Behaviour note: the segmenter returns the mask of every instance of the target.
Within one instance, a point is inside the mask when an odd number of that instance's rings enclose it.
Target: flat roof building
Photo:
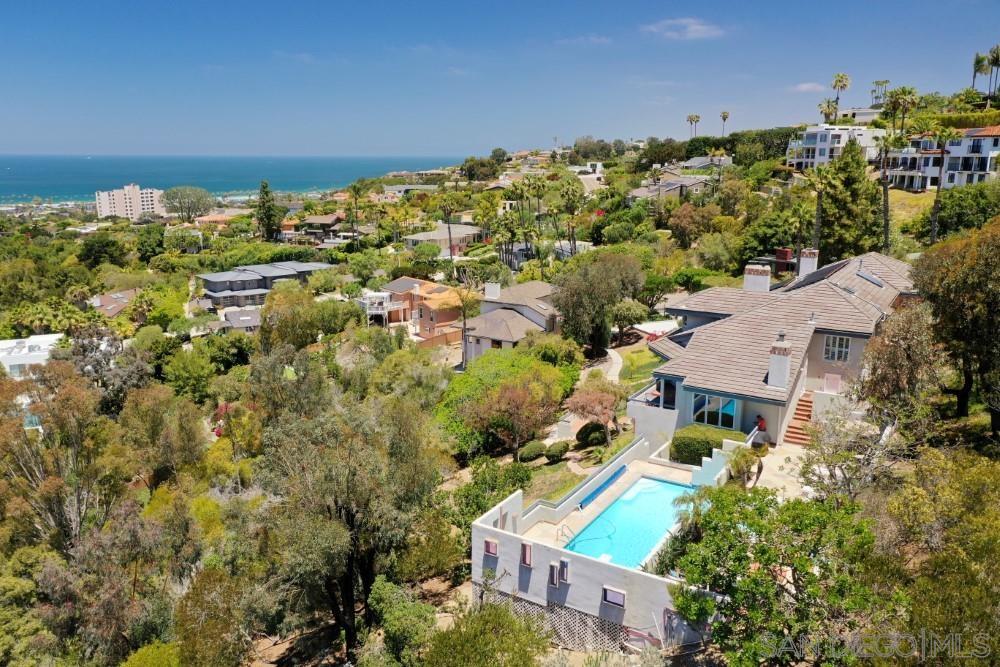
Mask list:
[[[150,215],[161,216],[166,216],[167,212],[162,201],[163,191],[158,189],[150,188],[142,188],[138,185],[133,183],[116,190],[102,191],[97,191],[95,195],[98,218],[114,216],[136,221]]]

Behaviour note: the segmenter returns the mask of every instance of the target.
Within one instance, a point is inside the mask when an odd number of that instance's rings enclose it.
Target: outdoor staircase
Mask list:
[[[804,445],[809,444],[810,437],[805,428],[812,421],[813,399],[813,395],[812,391],[806,391],[799,398],[796,404],[792,418],[782,438],[783,443],[787,444]]]

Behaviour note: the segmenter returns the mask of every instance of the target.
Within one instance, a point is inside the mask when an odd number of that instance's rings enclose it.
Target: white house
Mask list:
[[[847,401],[844,395],[848,381],[859,373],[865,345],[887,315],[913,293],[908,264],[874,252],[818,268],[818,252],[804,249],[799,260],[799,275],[792,283],[771,290],[770,266],[753,264],[746,266],[743,288],[713,288],[698,292],[667,308],[668,313],[684,319],[683,328],[648,345],[665,363],[654,371],[651,384],[628,399],[627,413],[635,419],[637,432],[657,441],[669,440],[676,429],[695,422],[733,430],[735,439],[751,438],[770,442],[800,444],[809,442],[805,426],[833,405]],[[758,429],[758,416],[764,420],[764,429]]]
[[[868,161],[872,161],[878,158],[878,149],[874,139],[885,134],[885,130],[863,126],[842,126],[822,124],[808,127],[800,133],[799,137],[790,141],[786,153],[786,164],[800,171],[826,164],[838,157],[849,140],[854,139],[863,150]]]
[[[953,187],[996,179],[1000,162],[1000,126],[961,130],[963,137],[949,142],[946,148],[942,187],[946,189]],[[922,136],[910,137],[909,146],[889,152],[887,158],[888,177],[892,186],[897,188],[917,191],[937,187],[942,158],[941,152],[933,138]]]
[[[35,365],[45,365],[48,361],[52,350],[63,337],[63,333],[55,334],[36,335],[21,339],[0,340],[0,363],[8,376],[19,379],[25,376],[30,366]]]

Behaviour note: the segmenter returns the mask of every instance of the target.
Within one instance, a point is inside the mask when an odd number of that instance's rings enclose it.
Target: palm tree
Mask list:
[[[839,113],[839,106],[840,94],[848,89],[851,83],[850,78],[846,73],[838,73],[834,75],[831,86],[836,92],[835,104]]]
[[[575,222],[574,217],[583,206],[584,202],[584,191],[579,179],[575,179],[563,181],[559,191],[561,208],[567,216],[567,228],[570,246],[570,255],[574,256],[576,252]]]
[[[351,197],[352,205],[351,225],[355,244],[357,245],[358,239],[358,235],[357,225],[359,202],[361,198],[366,192],[366,188],[359,182],[355,181],[348,186],[347,190]]]
[[[947,153],[947,146],[949,142],[963,137],[963,133],[954,128],[948,127],[938,127],[932,135],[939,148],[941,155],[938,174],[938,183],[934,201],[932,208],[930,217],[931,235],[931,244],[937,243],[938,231],[938,220],[940,209],[941,194],[943,190],[943,174],[945,161]]]
[[[693,541],[699,541],[701,537],[703,516],[710,504],[710,486],[699,486],[694,489],[679,496],[674,500],[674,504],[677,508],[677,518],[680,524],[680,533],[690,533]]]
[[[994,70],[1000,67],[1000,45],[995,45],[990,50],[988,56],[988,63],[990,67],[990,73],[991,83],[987,95],[987,104],[986,108],[990,109],[992,98],[996,93],[996,89],[1000,81],[1000,76],[994,76]]]
[[[826,98],[817,106],[824,118],[825,122],[831,122],[836,116],[838,109],[837,104],[834,99]]]
[[[887,253],[891,250],[890,227],[889,192],[889,184],[887,164],[888,160],[888,152],[893,149],[902,147],[904,143],[902,136],[894,132],[887,132],[884,136],[875,138],[876,145],[879,149],[881,168],[882,208],[883,226],[883,252]]]
[[[691,127],[691,137],[697,136],[697,123],[700,122],[700,116],[696,114],[691,114],[686,117],[686,121],[688,122]]]
[[[535,199],[535,215],[537,231],[540,238],[542,233],[541,222],[541,200],[545,195],[547,188],[547,182],[541,175],[531,174],[524,178],[525,187],[527,194]]]
[[[808,170],[805,174],[809,186],[816,194],[816,206],[811,243],[811,249],[819,249],[822,221],[822,215],[823,195],[829,184],[829,175],[826,167],[821,165],[814,169]]]
[[[442,189],[443,194],[439,205],[448,233],[450,268],[451,277],[454,281],[455,273],[454,246],[452,236],[451,218],[454,212],[460,208],[461,204],[461,195],[457,192],[444,192]]]
[[[877,80],[873,82],[874,89],[873,92],[872,106],[875,107],[884,103],[886,96],[887,88],[890,82],[889,80]]]
[[[906,133],[906,126],[905,121],[907,113],[916,108],[919,101],[919,97],[916,89],[910,86],[903,86],[898,89],[898,106],[901,118],[899,129]]]
[[[975,89],[976,85],[977,76],[991,73],[988,56],[977,52],[974,54],[973,67],[972,88]]]
[[[731,114],[727,111],[721,111],[720,116],[722,123],[722,136],[725,136],[725,125],[729,118]]]
[[[727,156],[725,149],[721,148],[709,149],[708,155],[712,162],[716,163],[717,169],[717,174],[716,191],[717,193],[721,183],[723,158]]]

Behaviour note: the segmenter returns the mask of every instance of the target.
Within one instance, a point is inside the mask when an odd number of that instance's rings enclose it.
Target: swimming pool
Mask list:
[[[567,550],[626,567],[636,568],[641,565],[677,521],[677,510],[673,503],[675,499],[693,488],[687,485],[669,482],[644,476],[637,480],[586,526],[565,546]]]

